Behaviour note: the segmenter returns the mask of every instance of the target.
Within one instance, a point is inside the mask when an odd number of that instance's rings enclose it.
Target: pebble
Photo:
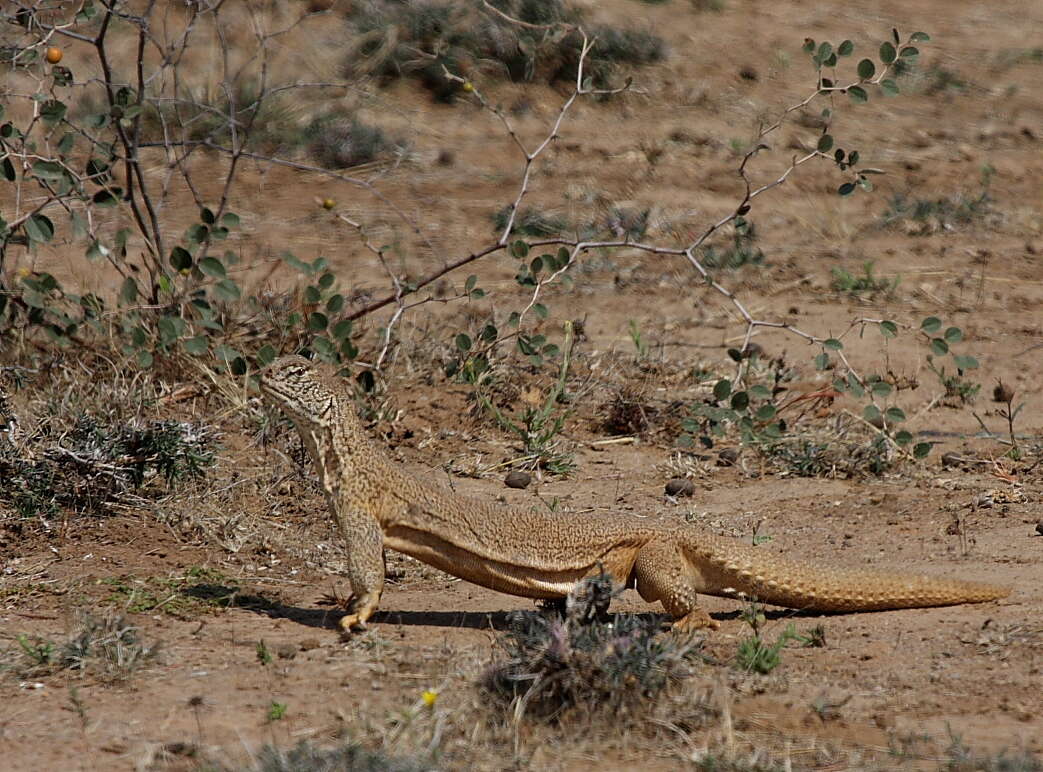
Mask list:
[[[531,475],[525,471],[513,470],[505,476],[504,484],[508,487],[518,489],[524,489],[531,483]]]
[[[666,484],[665,489],[665,493],[670,496],[681,496],[686,497],[691,496],[694,492],[695,485],[691,480],[683,478],[672,478]]]

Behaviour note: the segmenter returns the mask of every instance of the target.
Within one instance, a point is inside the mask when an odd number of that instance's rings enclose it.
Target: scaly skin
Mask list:
[[[1007,588],[971,582],[880,571],[826,567],[786,558],[694,527],[657,519],[618,515],[566,514],[508,509],[429,486],[396,468],[365,436],[355,414],[353,402],[336,378],[302,357],[285,357],[274,362],[262,375],[261,391],[269,402],[283,410],[295,424],[314,462],[330,509],[348,546],[348,574],[354,596],[340,624],[345,633],[362,628],[378,606],[384,582],[383,548],[399,551],[468,581],[506,593],[533,598],[563,598],[582,578],[607,571],[617,583],[636,588],[646,602],[660,601],[679,630],[719,626],[697,603],[697,593],[726,597],[743,596],[786,607],[823,611],[858,611],[938,606],[994,600],[1010,594]]]

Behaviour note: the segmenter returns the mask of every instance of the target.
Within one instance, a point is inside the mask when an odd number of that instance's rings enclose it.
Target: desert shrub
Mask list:
[[[368,125],[354,118],[327,113],[314,117],[303,130],[308,151],[313,160],[321,166],[330,169],[348,168],[368,163],[388,154],[400,145],[387,137],[382,129]]]
[[[22,517],[53,516],[64,510],[80,513],[102,514],[110,504],[129,493],[139,491],[154,478],[169,487],[182,480],[202,477],[214,461],[214,437],[211,431],[188,422],[156,421],[141,424],[112,422],[92,416],[79,416],[72,429],[46,441],[35,442],[35,452],[31,454],[9,442],[0,441],[0,502],[9,505]]]
[[[127,623],[122,616],[109,614],[100,617],[90,613],[81,613],[74,628],[63,643],[35,636],[20,635],[16,637],[17,646],[3,651],[3,665],[21,677],[39,677],[65,670],[74,670],[114,680],[122,680],[129,677],[141,667],[155,659],[159,651],[158,643],[146,643],[142,641],[139,629]]]
[[[424,762],[418,759],[393,757],[379,751],[368,750],[354,743],[323,749],[303,739],[293,748],[285,750],[273,745],[266,745],[258,754],[255,763],[245,769],[249,772],[424,772],[437,769],[436,765]]]
[[[508,632],[499,641],[507,659],[492,664],[479,685],[489,700],[504,711],[517,707],[525,715],[544,721],[556,721],[579,710],[581,714],[611,716],[624,721],[640,713],[639,707],[657,696],[672,682],[684,676],[699,650],[692,641],[662,634],[659,619],[648,615],[617,614],[609,621],[599,618],[612,593],[611,579],[605,576],[585,580],[571,598],[564,614],[554,610],[512,613]]]
[[[370,74],[387,80],[408,77],[418,79],[438,100],[451,101],[462,86],[445,78],[445,70],[466,76],[480,66],[492,75],[516,81],[553,81],[575,79],[582,37],[573,27],[583,14],[559,0],[497,0],[491,4],[505,14],[536,28],[517,25],[495,13],[479,12],[459,1],[429,2],[421,0],[373,0],[353,4],[347,18],[358,33],[358,41],[346,59],[345,68],[349,75]],[[620,63],[639,65],[661,60],[666,55],[662,40],[652,33],[632,28],[622,29],[593,24],[587,32],[598,40],[584,67],[595,85],[604,86]]]

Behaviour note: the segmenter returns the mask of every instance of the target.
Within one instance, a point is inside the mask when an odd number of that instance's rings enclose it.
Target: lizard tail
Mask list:
[[[702,593],[733,598],[740,593],[763,602],[790,608],[823,611],[861,611],[942,606],[990,601],[1008,596],[1011,590],[1007,587],[969,581],[904,573],[884,569],[838,568],[824,567],[778,556],[765,550],[729,540],[717,539],[706,541],[700,538],[692,551],[699,555],[696,564],[704,568],[698,571],[705,583]]]

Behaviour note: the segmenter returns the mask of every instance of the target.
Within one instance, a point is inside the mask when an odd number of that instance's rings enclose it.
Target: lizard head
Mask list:
[[[267,401],[285,412],[298,427],[319,430],[332,428],[344,420],[341,414],[341,397],[337,385],[313,363],[301,356],[287,356],[274,361],[261,375],[260,389]]]

